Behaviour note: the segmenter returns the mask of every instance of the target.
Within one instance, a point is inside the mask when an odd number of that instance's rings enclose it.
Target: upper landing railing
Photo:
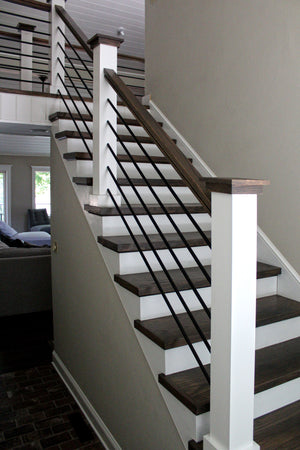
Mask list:
[[[64,0],[43,2],[34,0],[0,0],[0,88],[7,89],[33,91],[43,93],[56,93],[56,89],[51,88],[52,84],[57,84],[57,67],[52,67],[52,62],[56,60],[56,54],[62,51],[58,44],[63,44],[65,61],[64,67],[67,71],[60,74],[67,79],[67,73],[71,76],[73,82],[84,98],[87,94],[87,86],[92,92],[92,80],[89,75],[93,72],[92,53],[87,43],[87,39],[64,9]],[[144,59],[133,56],[118,54],[118,73],[132,85],[137,95],[144,85]],[[56,26],[59,18],[67,18],[68,24],[65,37],[58,39],[58,34],[64,32],[64,21],[61,19],[60,28]],[[74,96],[76,92],[68,79],[69,88]]]

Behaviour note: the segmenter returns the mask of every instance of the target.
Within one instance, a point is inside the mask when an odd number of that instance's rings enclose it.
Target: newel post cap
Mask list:
[[[17,28],[21,31],[26,31],[33,32],[35,30],[36,26],[34,25],[23,23],[19,22],[21,23],[18,23]]]
[[[201,181],[205,182],[207,189],[213,192],[217,192],[231,194],[259,194],[263,192],[263,187],[270,184],[269,180],[250,179],[236,178],[224,178],[213,177],[209,178],[202,178]]]
[[[95,34],[92,38],[88,40],[88,44],[90,45],[91,49],[93,49],[99,45],[104,44],[112,46],[119,48],[122,43],[123,43],[124,39],[107,35],[99,34]]]

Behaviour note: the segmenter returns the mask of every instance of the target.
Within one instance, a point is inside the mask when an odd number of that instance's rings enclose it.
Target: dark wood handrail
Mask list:
[[[38,0],[3,0],[10,3],[18,4],[25,7],[29,7],[33,9],[37,9],[43,11],[50,12],[51,10],[51,5],[37,1]]]
[[[113,69],[105,69],[105,76],[111,85],[151,137],[162,152],[171,162],[176,171],[183,179],[196,197],[204,207],[209,214],[211,210],[211,204],[209,196],[206,191],[206,187],[202,180],[203,178],[196,169],[161,127],[136,98]]]
[[[59,6],[55,7],[57,13],[67,26],[74,36],[78,41],[89,56],[89,57],[93,59],[93,53],[88,44],[87,43],[87,37],[83,31],[81,29],[66,11],[63,7]]]

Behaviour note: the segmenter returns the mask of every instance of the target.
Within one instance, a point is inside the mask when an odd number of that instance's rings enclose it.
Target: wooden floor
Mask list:
[[[104,448],[83,416],[77,405],[51,364],[52,343],[53,337],[52,312],[45,312],[4,318],[0,318],[0,449],[40,450],[45,449],[68,450],[77,449],[104,450]]]

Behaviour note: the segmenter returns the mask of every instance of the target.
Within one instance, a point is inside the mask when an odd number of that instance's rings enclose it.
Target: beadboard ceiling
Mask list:
[[[145,0],[68,0],[66,4],[66,10],[82,29],[87,36],[89,38],[98,33],[117,36],[119,26],[125,29],[124,42],[120,49],[121,53],[140,57],[144,57],[144,31]],[[23,128],[7,127],[4,123],[0,128],[0,155],[41,155],[49,156],[50,150],[50,141],[49,137],[45,136],[43,130],[40,134],[36,127],[31,126]],[[17,5],[11,4],[5,2],[6,9],[18,12],[17,9],[23,8]],[[33,16],[37,17],[40,11],[32,10]],[[45,3],[46,0],[39,0]],[[33,128],[37,130],[32,131]]]
[[[98,33],[117,36],[117,29],[122,26],[125,30],[124,42],[119,50],[123,53],[140,57],[144,57],[144,35],[145,27],[144,23],[145,15],[145,0],[68,0],[66,4],[66,9],[82,29],[89,38]]]

